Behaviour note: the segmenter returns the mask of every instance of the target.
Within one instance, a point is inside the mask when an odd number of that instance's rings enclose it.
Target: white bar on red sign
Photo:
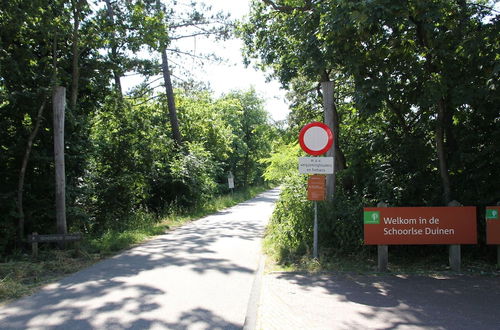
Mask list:
[[[299,173],[304,174],[333,174],[333,167],[334,169],[333,161],[333,157],[299,157]]]

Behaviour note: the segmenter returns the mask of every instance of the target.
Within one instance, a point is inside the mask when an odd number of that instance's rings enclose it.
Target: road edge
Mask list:
[[[243,330],[256,330],[258,322],[258,315],[260,302],[260,298],[262,289],[263,276],[265,265],[265,255],[261,254],[259,260],[259,264],[257,269],[255,275],[249,299],[244,323]]]

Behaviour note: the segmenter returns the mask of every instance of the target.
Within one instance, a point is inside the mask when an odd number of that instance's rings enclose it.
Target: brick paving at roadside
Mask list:
[[[500,297],[500,278],[496,276],[478,276],[454,275],[437,277],[427,276],[368,275],[326,274],[315,275],[295,273],[276,272],[263,275],[258,313],[257,329],[267,330],[290,329],[298,330],[335,329],[385,329],[389,328],[406,329],[500,329],[500,320],[497,316]]]

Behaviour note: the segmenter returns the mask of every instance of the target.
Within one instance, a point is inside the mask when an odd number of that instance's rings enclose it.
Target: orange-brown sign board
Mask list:
[[[387,207],[385,208],[364,208],[364,240],[366,245],[420,245],[443,244],[477,244],[476,217],[476,207]]]
[[[494,245],[500,245],[500,206],[487,206],[486,209],[487,239],[487,244]]]
[[[326,177],[323,175],[311,175],[308,179],[308,183],[307,196],[308,200],[315,201],[321,201],[325,200],[326,194]]]

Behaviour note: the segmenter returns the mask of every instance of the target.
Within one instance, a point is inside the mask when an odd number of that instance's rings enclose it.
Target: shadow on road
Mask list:
[[[345,303],[354,303],[354,308],[344,309],[354,313],[348,317],[339,317],[342,322],[338,329],[351,329],[366,328],[366,324],[378,324],[373,328],[385,328],[389,329],[410,328],[443,329],[500,329],[500,321],[498,308],[500,304],[500,279],[496,277],[453,275],[447,277],[421,276],[393,276],[389,275],[381,276],[346,275],[308,275],[292,273],[283,273],[276,278],[298,285],[300,290],[307,291],[322,289],[340,304]]]
[[[261,237],[265,226],[261,221],[254,221],[250,209],[257,201],[274,203],[275,197],[272,193],[270,197],[262,196],[219,213],[198,220],[160,236],[145,243],[70,276],[57,283],[47,286],[37,293],[0,308],[0,329],[94,329],[98,327],[104,329],[145,329],[153,327],[172,329],[186,329],[194,323],[205,329],[234,329],[242,327],[225,320],[212,311],[200,308],[184,311],[176,322],[168,322],[161,316],[169,311],[155,302],[169,294],[168,290],[161,290],[147,280],[129,280],[139,274],[158,269],[167,271],[171,268],[184,267],[195,273],[216,272],[224,274],[238,273],[253,274],[254,269],[240,265],[216,253],[215,249],[225,240],[242,240],[251,242]],[[226,212],[230,212],[235,215],[228,218]],[[113,297],[119,291],[120,297]]]

